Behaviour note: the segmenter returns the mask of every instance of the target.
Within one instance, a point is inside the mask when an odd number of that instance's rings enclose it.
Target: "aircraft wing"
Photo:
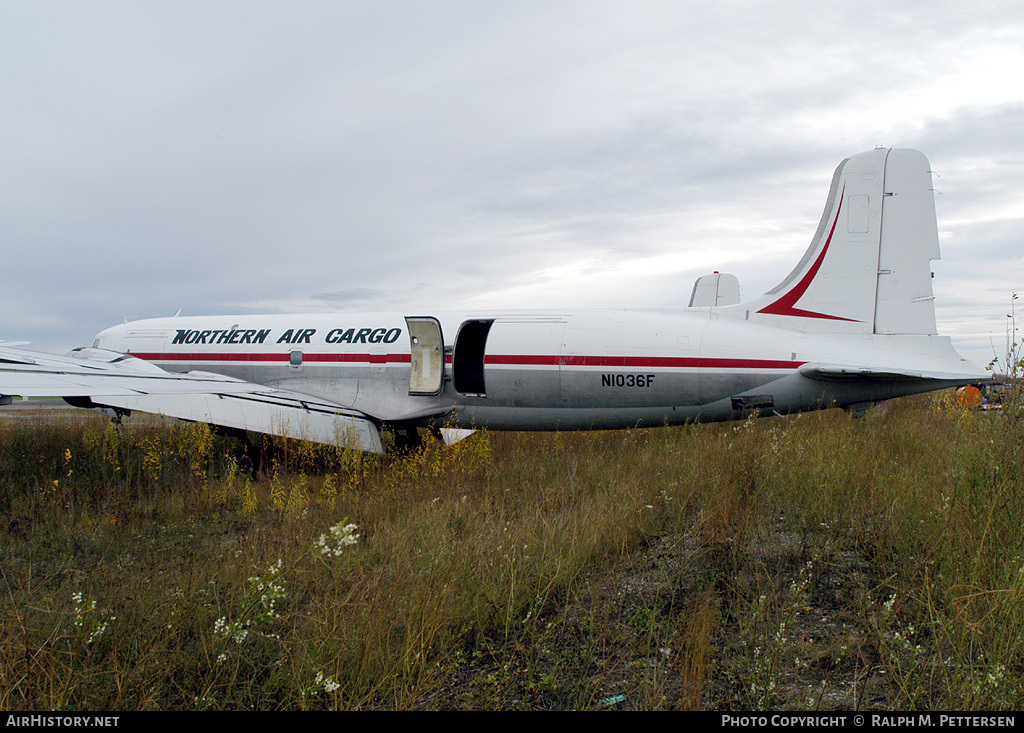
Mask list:
[[[146,412],[244,430],[347,446],[370,452],[383,452],[379,430],[369,416],[331,402],[292,391],[277,389],[205,372],[171,373],[145,361],[119,353],[89,348],[76,350],[64,357],[27,351],[0,343],[0,396],[85,398],[94,406]]]

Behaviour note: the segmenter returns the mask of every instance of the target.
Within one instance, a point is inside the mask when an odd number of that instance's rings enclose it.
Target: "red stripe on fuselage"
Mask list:
[[[208,353],[202,352],[176,353],[130,353],[134,357],[153,362],[168,361],[224,362],[289,362],[290,353]],[[411,363],[411,354],[357,354],[315,353],[303,352],[303,363],[316,362],[361,363]]]
[[[530,355],[489,355],[485,357],[486,364],[503,365],[547,365],[570,366],[623,367],[721,368],[782,369],[795,369],[806,362],[778,360],[716,358],[704,357],[654,357],[632,356]]]
[[[786,360],[694,357],[548,355],[486,355],[485,364],[499,366],[544,366],[650,368],[782,369],[796,369],[806,362]],[[158,362],[164,361],[214,363],[219,362],[288,363],[290,353],[222,353],[183,352],[179,353],[134,353],[130,355],[149,361]],[[303,352],[303,363],[406,364],[411,362],[410,354],[348,354]],[[450,354],[446,361],[451,364]]]

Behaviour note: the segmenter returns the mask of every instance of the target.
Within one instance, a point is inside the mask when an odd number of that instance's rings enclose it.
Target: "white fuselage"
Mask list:
[[[331,401],[386,423],[427,424],[524,430],[612,428],[730,419],[755,411],[785,413],[831,406],[859,405],[985,377],[963,362],[944,337],[870,334],[809,334],[777,325],[771,317],[755,316],[754,320],[724,317],[707,309],[656,310],[443,312],[425,318],[438,324],[444,349],[436,393],[415,388],[414,370],[425,369],[415,357],[408,315],[389,313],[181,317],[137,321],[113,327],[99,334],[94,345],[151,361],[169,371],[214,372]],[[800,375],[801,366],[836,363],[884,372],[915,370],[924,373],[949,375],[948,379],[913,380],[819,380]]]

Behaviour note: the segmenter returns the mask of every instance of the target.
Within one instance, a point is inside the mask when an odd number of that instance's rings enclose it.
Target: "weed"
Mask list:
[[[204,428],[153,419],[113,426],[86,412],[30,425],[0,419],[0,680],[0,706],[23,709],[555,708],[588,709],[739,707],[1017,708],[1024,703],[1024,612],[1024,429],[1018,416],[976,413],[921,397],[889,404],[855,421],[838,411],[721,425],[595,433],[494,434],[482,431],[449,447],[428,438],[419,450],[384,458],[296,441],[273,441],[261,474],[241,471],[236,445]]]

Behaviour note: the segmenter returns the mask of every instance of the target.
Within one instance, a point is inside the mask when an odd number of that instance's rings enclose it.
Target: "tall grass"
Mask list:
[[[147,422],[117,426],[76,411],[49,423],[0,420],[0,703],[3,709],[645,708],[782,707],[1000,708],[1022,705],[1024,572],[1021,422],[1014,417],[969,413],[921,397],[885,405],[857,421],[838,411],[719,425],[603,433],[479,434],[447,448],[431,442],[418,452],[381,458],[298,443],[276,444],[256,478],[240,472],[237,445],[202,426]]]

